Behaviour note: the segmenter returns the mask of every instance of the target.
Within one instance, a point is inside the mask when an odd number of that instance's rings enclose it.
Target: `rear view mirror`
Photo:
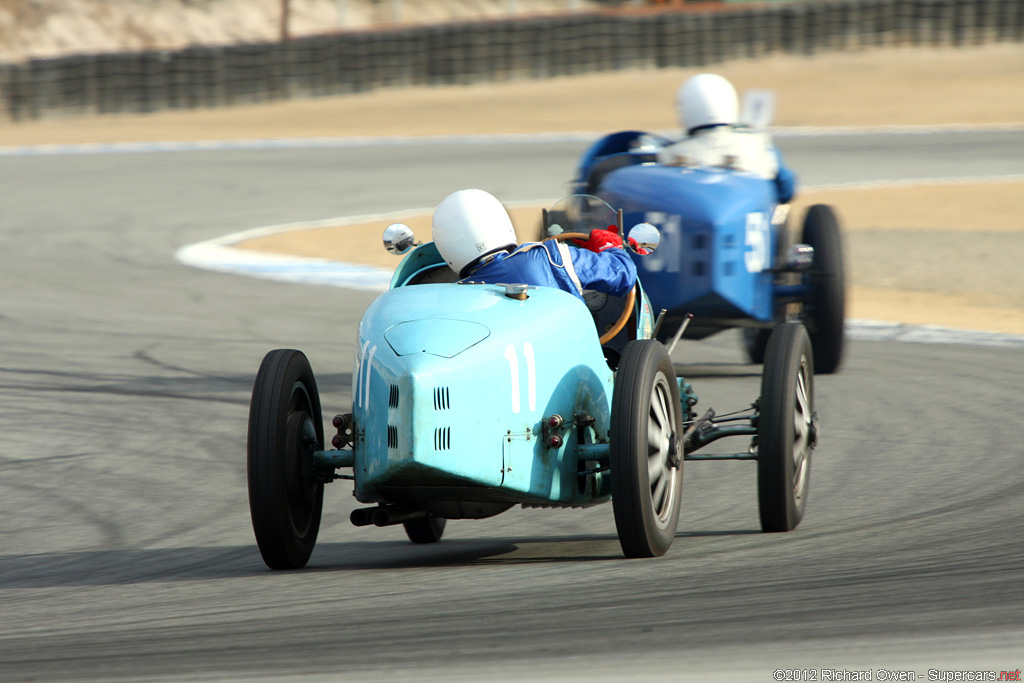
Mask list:
[[[660,233],[657,227],[650,223],[644,223],[636,224],[630,231],[627,238],[629,248],[636,253],[642,255],[647,255],[656,251],[660,244]]]
[[[408,252],[415,244],[415,237],[413,231],[408,225],[401,223],[393,223],[385,229],[382,237],[384,245],[388,252],[397,255],[402,255]]]

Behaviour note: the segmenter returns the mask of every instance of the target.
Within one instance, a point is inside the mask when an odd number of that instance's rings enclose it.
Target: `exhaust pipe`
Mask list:
[[[373,523],[372,520],[372,514],[379,508],[372,507],[368,508],[353,509],[350,515],[350,520],[353,525],[358,527],[367,526]]]
[[[372,511],[371,522],[378,527],[384,527],[418,519],[426,518],[429,514],[424,510],[411,510],[395,506],[382,506]]]

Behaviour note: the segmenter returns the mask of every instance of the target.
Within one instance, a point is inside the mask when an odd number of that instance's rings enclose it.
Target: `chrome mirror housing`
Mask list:
[[[786,265],[787,269],[797,271],[804,271],[809,269],[813,263],[814,257],[814,248],[806,244],[795,244],[790,246],[787,255]]]
[[[402,255],[408,252],[415,244],[415,237],[413,231],[408,225],[401,223],[393,223],[384,230],[382,238],[384,246],[390,254]]]
[[[630,249],[635,253],[642,255],[647,255],[656,251],[660,244],[661,238],[658,228],[652,224],[644,222],[636,225],[632,227],[628,235],[627,242]]]

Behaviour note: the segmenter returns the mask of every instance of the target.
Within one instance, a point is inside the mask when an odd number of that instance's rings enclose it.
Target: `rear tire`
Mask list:
[[[809,278],[811,293],[804,307],[804,315],[814,350],[817,373],[830,374],[837,371],[842,361],[845,339],[845,274],[841,232],[837,216],[829,205],[818,204],[808,208],[803,227],[802,242],[814,247],[814,257]]]
[[[277,349],[266,355],[255,380],[250,407],[247,452],[247,472],[251,518],[258,546],[265,563],[272,569],[296,569],[306,565],[315,544],[322,515],[323,483],[314,472],[313,451],[323,449],[323,426],[320,403],[315,378],[305,355],[295,349]]]
[[[744,327],[741,331],[743,346],[749,360],[753,364],[763,364],[768,341],[771,332],[771,328],[764,328]]]
[[[813,394],[814,360],[811,342],[803,325],[797,321],[777,325],[769,340],[761,386],[760,411],[758,422],[758,492],[759,512],[762,530],[766,532],[790,531],[801,521],[806,504],[810,475],[811,453],[816,440]]]
[[[410,541],[419,544],[427,544],[439,541],[442,537],[446,524],[447,520],[440,517],[430,516],[426,518],[418,519],[403,523],[405,531]]]
[[[628,342],[623,350],[613,390],[610,442],[611,490],[616,526],[623,553],[628,557],[651,557],[663,555],[672,544],[678,523],[683,480],[682,411],[674,367],[664,346],[653,339]]]

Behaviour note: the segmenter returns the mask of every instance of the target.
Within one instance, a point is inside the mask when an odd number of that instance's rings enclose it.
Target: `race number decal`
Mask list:
[[[523,352],[526,362],[527,368],[528,390],[528,407],[531,412],[536,411],[536,378],[534,350],[531,343],[525,342],[523,348]]]
[[[514,414],[518,414],[521,410],[520,369],[518,354],[514,345],[510,344],[505,348],[504,355],[510,366],[511,392],[511,406]],[[534,350],[531,343],[527,342],[523,346],[523,355],[526,361],[527,381],[527,396],[528,408],[532,413],[536,408],[536,375]]]
[[[366,341],[358,353],[356,361],[356,373],[353,391],[353,399],[357,406],[364,407],[369,407],[370,379],[370,372],[373,358],[377,349],[376,345],[370,347],[370,342]],[[369,346],[369,353],[366,352]]]
[[[680,248],[682,241],[682,234],[681,216],[657,212],[646,212],[643,221],[656,226],[661,234],[661,245],[655,253],[644,257],[644,268],[649,272],[679,272],[681,267]]]
[[[746,229],[745,244],[747,248],[744,256],[747,272],[755,273],[763,271],[769,265],[769,225],[766,214],[758,212],[747,214],[746,219]]]

